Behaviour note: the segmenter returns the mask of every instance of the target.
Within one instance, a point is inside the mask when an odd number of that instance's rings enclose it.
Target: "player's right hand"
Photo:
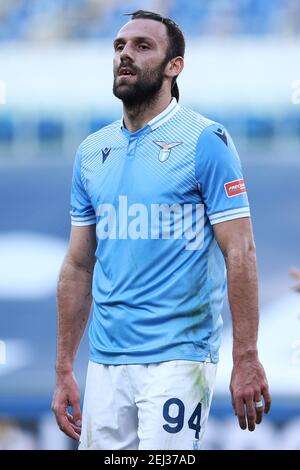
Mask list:
[[[68,436],[78,441],[80,440],[81,426],[80,392],[79,387],[73,372],[65,372],[63,373],[58,373],[52,404],[52,409],[55,415],[57,423],[61,431],[65,433]],[[72,407],[72,414],[68,413],[68,407]]]

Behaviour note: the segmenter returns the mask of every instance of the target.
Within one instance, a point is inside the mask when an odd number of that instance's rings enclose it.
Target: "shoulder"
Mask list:
[[[205,131],[211,132],[215,129],[219,127],[225,129],[223,125],[195,111],[190,108],[182,106],[178,115],[179,119],[181,120],[183,125],[188,129],[197,133],[198,137],[207,132]]]
[[[180,119],[179,125],[183,128],[186,136],[193,142],[196,147],[196,153],[198,154],[203,152],[208,153],[222,153],[230,150],[236,153],[236,151],[231,137],[224,125],[205,116],[187,107],[181,107],[178,118]]]
[[[80,144],[79,148],[82,154],[87,154],[95,152],[93,151],[97,151],[102,147],[107,147],[111,146],[114,141],[116,137],[116,133],[120,128],[120,119],[110,124],[91,134]]]

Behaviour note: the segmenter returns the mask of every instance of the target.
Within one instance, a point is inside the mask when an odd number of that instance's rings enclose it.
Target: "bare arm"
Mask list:
[[[58,305],[58,327],[56,373],[56,386],[52,406],[60,429],[74,439],[79,440],[81,422],[80,399],[79,389],[73,371],[73,366],[76,354],[88,320],[92,302],[91,291],[93,270],[95,262],[95,250],[96,246],[95,231],[95,225],[80,227],[72,227],[68,251],[63,264],[59,278],[57,295]],[[67,413],[67,406],[73,407],[73,416]]]
[[[250,218],[243,218],[218,224],[214,226],[216,237],[225,259],[227,269],[228,285],[228,295],[232,317],[233,327],[233,354],[234,358],[242,354],[257,354],[257,341],[259,317],[258,310],[258,289],[256,265],[256,255],[250,222]]]
[[[250,218],[241,218],[214,225],[215,235],[225,259],[228,278],[228,295],[232,318],[233,330],[233,368],[230,387],[232,396],[232,403],[239,420],[240,427],[245,430],[248,424],[248,430],[255,430],[255,423],[259,424],[262,420],[263,410],[268,413],[271,401],[269,393],[267,381],[264,370],[258,358],[257,341],[259,317],[258,308],[258,289],[256,263],[256,254]],[[265,401],[265,407],[255,408],[254,403],[261,400],[262,394]],[[247,424],[245,414],[245,404],[246,406]]]
[[[72,227],[69,248],[63,264],[59,278],[57,295],[58,305],[58,332],[57,355],[56,368],[57,372],[63,372],[72,371],[76,353],[87,323],[90,311],[92,298],[91,293],[92,278],[95,259],[95,225],[80,227]]]

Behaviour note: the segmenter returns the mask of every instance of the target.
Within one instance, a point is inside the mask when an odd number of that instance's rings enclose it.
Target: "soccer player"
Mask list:
[[[222,322],[220,314],[225,290],[225,262],[228,275],[228,292],[233,322],[233,366],[231,384],[232,403],[242,429],[253,430],[271,406],[266,376],[257,353],[258,309],[256,262],[248,202],[239,159],[231,138],[222,125],[178,104],[179,93],[176,81],[184,66],[185,41],[182,32],[174,22],[157,14],[138,10],[119,32],[114,42],[114,95],[123,102],[123,118],[91,135],[80,145],[75,159],[71,200],[72,227],[69,247],[60,275],[58,290],[58,346],[56,368],[57,381],[52,405],[60,429],[80,442],[79,449],[200,449],[209,413],[218,359]],[[74,359],[89,316],[91,305],[93,313],[89,331],[90,353],[82,417],[79,391],[73,371]]]

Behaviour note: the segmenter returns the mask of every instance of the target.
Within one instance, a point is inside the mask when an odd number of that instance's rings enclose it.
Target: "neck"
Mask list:
[[[126,127],[130,132],[134,132],[142,128],[150,121],[157,116],[167,108],[170,103],[172,98],[170,93],[163,96],[159,95],[154,97],[149,101],[135,105],[131,105],[129,106],[124,103],[123,105],[124,123]]]

